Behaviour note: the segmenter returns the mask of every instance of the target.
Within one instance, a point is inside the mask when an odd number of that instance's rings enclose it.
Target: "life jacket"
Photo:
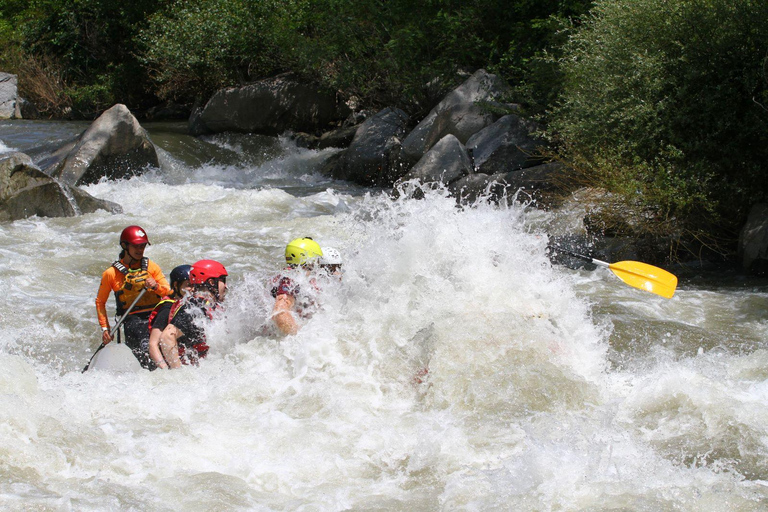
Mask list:
[[[199,359],[206,358],[209,348],[203,333],[202,338],[194,342],[186,342],[184,338],[178,341],[177,346],[181,364],[199,366]],[[188,295],[184,299],[176,301],[171,307],[169,315],[169,323],[183,306],[196,299],[198,303],[202,298],[194,295]],[[217,304],[212,302],[207,299],[203,299],[201,303],[193,304],[198,307],[203,311],[207,318],[212,319]]]
[[[148,322],[148,328],[151,333],[153,321],[157,315],[160,309],[166,304],[177,302],[179,300],[169,297],[171,296],[164,296],[157,304],[154,308],[149,317]]]
[[[148,258],[142,258],[140,268],[136,269],[130,269],[119,260],[114,262],[112,265],[116,270],[125,276],[121,288],[115,291],[116,309],[118,315],[123,315],[139,294],[144,287],[144,283],[149,276],[148,269]],[[146,312],[154,308],[158,301],[157,295],[149,291],[139,300],[132,311],[132,314]]]
[[[294,309],[299,316],[303,318],[310,318],[318,309],[317,295],[321,291],[319,285],[314,277],[309,278],[309,290],[301,287],[297,280],[289,276],[294,269],[289,268],[284,270],[284,273],[273,278],[271,284],[271,294],[275,299],[279,295],[284,294],[293,297],[295,301],[294,305]]]

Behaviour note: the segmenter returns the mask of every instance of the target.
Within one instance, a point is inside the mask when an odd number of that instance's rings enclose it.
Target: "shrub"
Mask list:
[[[768,157],[768,84],[765,69],[768,52],[768,2],[740,0],[601,0],[569,39],[560,62],[565,84],[561,102],[550,114],[550,135],[560,143],[560,156],[589,176],[595,183],[655,207],[660,218],[678,218],[677,228],[688,233],[682,243],[727,235],[733,242],[751,204],[765,198],[768,188],[766,161]],[[725,244],[720,250],[733,249]]]
[[[137,39],[142,50],[142,61],[148,68],[151,76],[158,84],[161,97],[187,100],[201,94],[209,94],[220,87],[264,76],[279,69],[280,62],[272,42],[271,31],[273,14],[288,8],[280,1],[215,0],[193,1],[179,0],[164,10],[157,13],[150,18],[147,28],[140,32]]]

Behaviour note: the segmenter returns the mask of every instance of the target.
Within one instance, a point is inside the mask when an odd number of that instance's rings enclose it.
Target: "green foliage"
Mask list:
[[[551,34],[557,27],[544,21],[552,15],[567,16],[584,13],[593,2],[581,0],[531,0],[527,1],[489,0],[460,1],[454,0],[391,0],[384,2],[373,0],[308,0],[293,18],[297,30],[287,30],[279,34],[284,38],[278,46],[282,48],[286,66],[312,73],[318,79],[332,87],[346,91],[373,105],[396,105],[406,109],[418,116],[430,108],[447,87],[455,85],[458,71],[484,67],[515,83],[522,81],[529,60],[553,41]],[[444,84],[435,89],[427,84]]]
[[[430,108],[445,90],[456,83],[458,71],[487,68],[514,82],[523,82],[532,56],[552,43],[556,27],[547,21],[551,15],[568,16],[584,13],[592,2],[587,0],[382,0],[131,0],[0,0],[0,47],[4,53],[11,47],[26,54],[24,59],[54,60],[62,71],[61,76],[77,110],[98,110],[104,101],[122,101],[135,108],[157,96],[185,101],[208,96],[214,89],[290,70],[356,98],[372,108],[387,105],[404,107],[417,117]],[[544,78],[538,82],[548,87],[551,82]]]
[[[270,31],[274,21],[275,13],[280,9],[287,9],[290,2],[270,1],[253,2],[246,0],[180,0],[152,16],[146,29],[140,32],[137,38],[142,48],[142,60],[160,87],[160,94],[165,97],[188,99],[200,95],[206,95],[220,87],[263,76],[279,70],[280,63],[274,50]]]
[[[595,181],[657,207],[661,217],[677,216],[692,233],[718,225],[734,232],[742,223],[750,205],[766,197],[768,182],[765,163],[768,159],[768,84],[765,67],[768,54],[768,2],[748,0],[601,0],[580,28],[574,30],[559,64],[565,81],[562,102],[551,114],[551,133],[560,139],[562,157],[581,166]]]
[[[146,17],[164,4],[164,0],[134,0],[127,2],[120,0],[2,0],[0,4],[0,45],[5,53],[12,49],[23,52],[25,56],[22,60],[37,59],[56,62],[64,71],[62,79],[70,85],[71,93],[82,87],[86,90],[76,93],[81,99],[75,102],[80,115],[90,116],[104,107],[103,102],[116,100],[138,105],[148,98],[147,75],[136,59],[136,49],[131,37],[145,21]]]

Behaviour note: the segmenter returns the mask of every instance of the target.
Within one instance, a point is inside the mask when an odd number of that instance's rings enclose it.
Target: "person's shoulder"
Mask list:
[[[155,308],[158,312],[166,310],[170,310],[178,301],[179,300],[169,299],[164,299],[159,302],[155,307]]]
[[[155,272],[161,272],[161,269],[159,265],[149,258],[147,261],[147,269],[150,273]]]
[[[103,271],[102,276],[104,278],[108,277],[113,278],[117,275],[118,270],[113,266],[115,264],[111,264],[110,266]]]

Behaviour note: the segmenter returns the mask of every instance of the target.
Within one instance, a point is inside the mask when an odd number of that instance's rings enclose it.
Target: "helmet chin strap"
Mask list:
[[[129,250],[128,247],[129,244],[125,242],[121,242],[121,246],[122,250],[120,255],[120,259],[124,258],[122,257],[127,257],[127,265],[130,267],[134,262],[141,261],[140,259],[138,260],[134,259]]]

